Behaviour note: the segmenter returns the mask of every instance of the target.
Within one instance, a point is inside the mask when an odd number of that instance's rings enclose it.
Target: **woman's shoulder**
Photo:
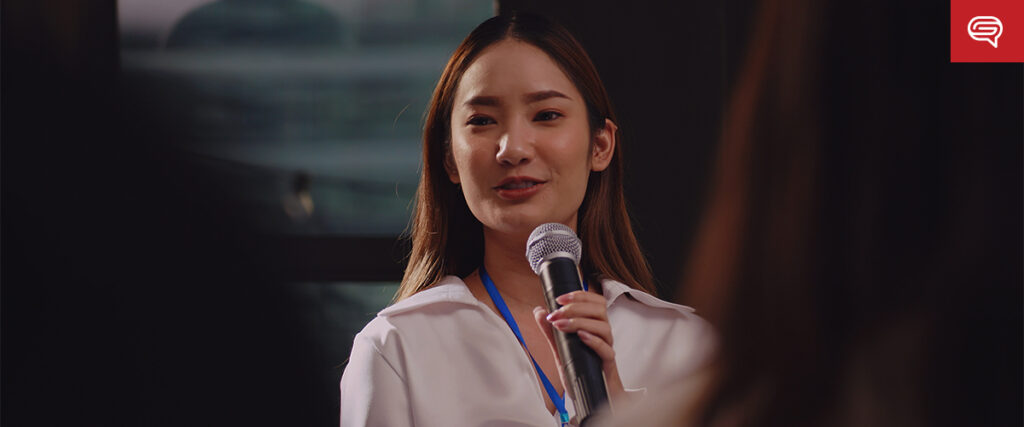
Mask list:
[[[419,317],[428,313],[432,316],[437,316],[453,312],[452,310],[442,310],[443,306],[459,305],[466,306],[477,306],[478,302],[460,278],[456,276],[446,276],[436,284],[426,289],[394,303],[380,311],[362,330],[358,335],[376,341],[382,341],[395,336],[398,331],[416,327],[424,324]]]
[[[378,312],[377,317],[391,317],[420,310],[426,307],[441,304],[461,304],[476,305],[477,301],[468,288],[463,280],[457,276],[451,275],[444,277],[437,283],[404,299],[400,300]]]
[[[706,366],[718,345],[715,329],[690,307],[665,301],[616,281],[603,281],[605,297],[609,299],[608,316],[613,329],[614,343],[624,385],[628,382],[633,388],[648,387],[661,387],[665,381],[671,380],[676,375],[688,375]]]
[[[711,343],[715,341],[715,329],[691,307],[662,300],[641,290],[633,288],[614,280],[603,280],[602,284],[605,297],[608,301],[608,315],[619,327],[635,331],[642,330],[655,335],[669,333],[687,342]],[[632,332],[633,335],[644,335]]]

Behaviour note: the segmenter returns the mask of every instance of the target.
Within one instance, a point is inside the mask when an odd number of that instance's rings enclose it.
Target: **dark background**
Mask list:
[[[306,339],[294,305],[288,304],[286,282],[341,280],[397,280],[401,274],[402,246],[390,238],[278,238],[259,235],[235,220],[243,210],[217,192],[205,173],[152,136],[152,129],[170,125],[138,113],[132,95],[120,92],[116,3],[112,0],[66,1],[5,1],[2,5],[2,277],[2,423],[6,425],[334,425],[337,397],[321,394],[315,346]],[[593,58],[615,102],[626,141],[627,191],[639,237],[665,294],[673,295],[701,212],[727,97],[742,61],[748,26],[754,12],[751,1],[672,3],[656,6],[632,2],[564,2],[502,1],[498,8],[531,10],[554,16],[576,34]],[[977,141],[999,165],[1016,164],[997,172],[1007,177],[999,192],[1017,200],[1006,213],[1010,223],[1020,223],[1022,107],[1019,97],[991,120],[1009,129],[997,140]],[[1008,79],[1007,88],[1023,95],[1021,65],[950,65],[947,58],[933,58],[940,67],[974,67],[982,78],[997,66]],[[1011,235],[991,249],[994,257],[1019,253],[1022,235]],[[936,44],[949,43],[941,5],[936,11]]]

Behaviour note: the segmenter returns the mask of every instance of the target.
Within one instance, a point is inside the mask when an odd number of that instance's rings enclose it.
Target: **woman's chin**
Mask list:
[[[489,221],[488,227],[496,231],[506,234],[528,237],[536,227],[546,223],[562,223],[576,230],[574,218],[567,220],[554,218],[550,215],[543,215],[539,213],[521,212],[516,213],[505,211],[493,222]]]

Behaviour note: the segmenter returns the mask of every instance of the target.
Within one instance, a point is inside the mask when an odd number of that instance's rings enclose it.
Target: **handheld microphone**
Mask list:
[[[546,223],[535,228],[528,239],[526,255],[532,268],[540,277],[544,290],[548,311],[553,312],[561,307],[555,300],[558,296],[575,291],[582,290],[582,281],[578,266],[581,255],[581,243],[571,228],[559,223]],[[576,333],[566,333],[553,328],[553,333],[564,376],[575,406],[575,411],[581,426],[585,425],[587,418],[608,401],[606,386],[600,357],[580,339]]]

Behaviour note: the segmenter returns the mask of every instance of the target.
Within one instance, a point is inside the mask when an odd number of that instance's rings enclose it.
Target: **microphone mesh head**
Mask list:
[[[559,223],[546,223],[535,228],[529,237],[527,244],[526,255],[531,267],[535,273],[540,274],[540,267],[545,257],[554,252],[565,252],[571,254],[578,265],[581,255],[581,242],[570,227]]]

